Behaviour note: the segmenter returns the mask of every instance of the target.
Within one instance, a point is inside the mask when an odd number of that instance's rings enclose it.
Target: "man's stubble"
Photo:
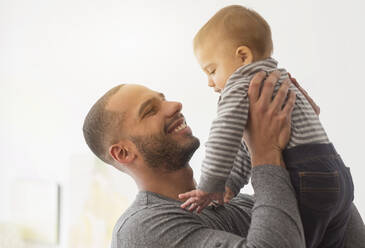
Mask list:
[[[175,171],[187,166],[192,156],[200,144],[199,139],[191,135],[185,138],[189,140],[183,144],[181,144],[172,138],[164,134],[153,134],[155,135],[138,136],[134,136],[130,138],[135,144],[143,157],[145,161],[150,167],[158,169],[164,169],[168,172]]]

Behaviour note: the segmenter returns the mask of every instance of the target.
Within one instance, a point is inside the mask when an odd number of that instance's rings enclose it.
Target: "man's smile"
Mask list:
[[[167,133],[169,134],[173,134],[187,131],[191,133],[191,129],[187,126],[184,116],[181,114],[180,113],[179,117],[175,118],[177,120],[173,120],[167,127]]]
[[[181,117],[174,121],[169,125],[167,129],[167,133],[171,133],[176,132],[186,127],[186,124],[185,119],[182,115]]]

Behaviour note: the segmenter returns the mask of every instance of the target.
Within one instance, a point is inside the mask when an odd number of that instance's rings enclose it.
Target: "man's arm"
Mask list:
[[[290,80],[286,80],[279,89],[275,98],[271,101],[275,83],[280,77],[280,72],[276,71],[268,76],[263,85],[261,83],[266,73],[257,73],[251,82],[248,94],[249,94],[250,106],[249,118],[244,138],[251,154],[251,159],[253,170],[252,183],[255,193],[256,200],[252,215],[252,221],[250,231],[248,235],[248,241],[256,240],[259,243],[264,236],[273,239],[277,238],[283,240],[283,232],[287,231],[282,225],[288,223],[276,223],[273,219],[284,213],[287,214],[288,219],[284,218],[280,220],[286,222],[290,219],[292,222],[291,226],[294,226],[295,232],[286,235],[295,235],[296,244],[292,243],[292,239],[288,244],[272,247],[305,247],[305,242],[304,233],[297,204],[296,197],[287,173],[281,152],[285,148],[290,136],[291,113],[293,109],[295,100],[295,93],[290,91],[286,105],[283,107],[290,85]],[[277,236],[270,233],[258,235],[252,231],[256,229],[266,231],[265,226],[274,226],[277,225]],[[280,178],[286,185],[277,185],[269,179]],[[270,208],[270,213],[265,212]]]
[[[162,201],[161,204],[148,206],[125,219],[122,227],[113,238],[112,248],[132,247],[137,248],[147,247],[152,248],[168,247],[185,248],[198,247],[196,248],[210,247],[241,248],[305,248],[304,239],[295,196],[286,169],[276,165],[262,165],[252,169],[252,179],[255,192],[255,203],[251,212],[249,208],[245,212],[245,207],[238,204],[232,203],[235,211],[226,211],[222,205],[217,210],[205,209],[200,215],[210,215],[211,217],[206,219],[203,217],[197,218],[195,214],[179,208],[177,204]],[[232,225],[241,225],[240,229],[246,228],[239,237],[236,229],[232,227],[236,234],[219,229],[227,225],[222,223],[232,223]],[[214,221],[213,225],[208,223]],[[252,217],[250,222],[250,212]]]
[[[295,100],[295,93],[293,92],[288,93],[291,82],[288,78],[284,81],[273,100],[271,101],[275,84],[280,76],[280,71],[275,71],[269,75],[262,85],[260,80],[267,75],[263,72],[261,72],[256,74],[251,82],[250,87],[248,92],[250,104],[249,117],[244,138],[249,150],[251,157],[251,162],[253,167],[258,165],[269,164],[279,165],[285,167],[281,153],[288,143],[290,135],[291,121],[291,113],[293,109]],[[288,96],[288,100],[283,108],[283,105],[288,94]]]

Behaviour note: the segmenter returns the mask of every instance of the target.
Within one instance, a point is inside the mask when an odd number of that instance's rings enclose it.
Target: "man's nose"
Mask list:
[[[166,115],[169,117],[171,117],[178,113],[182,110],[182,104],[179,102],[171,101],[167,101],[166,104]]]

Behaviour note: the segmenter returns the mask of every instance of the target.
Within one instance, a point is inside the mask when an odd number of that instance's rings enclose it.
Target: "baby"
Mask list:
[[[208,77],[208,86],[220,93],[217,115],[211,126],[209,138],[206,144],[206,154],[202,164],[202,173],[199,184],[196,190],[179,195],[180,199],[187,199],[182,207],[190,206],[190,210],[200,211],[214,200],[223,203],[223,196],[226,187],[232,191],[234,195],[238,194],[240,189],[249,181],[251,166],[249,152],[242,138],[247,121],[249,108],[248,93],[249,82],[255,73],[262,71],[269,73],[276,70],[280,71],[281,75],[278,83],[275,88],[274,95],[282,82],[289,80],[287,71],[277,68],[277,61],[271,58],[273,47],[270,28],[266,21],[256,12],[241,6],[234,5],[226,7],[217,12],[199,31],[194,39],[194,50],[197,60]],[[292,113],[291,134],[290,139],[283,153],[283,158],[296,193],[304,227],[307,247],[344,247],[344,234],[349,217],[351,203],[353,199],[353,186],[350,172],[336,152],[311,105],[305,97],[295,86],[291,85],[290,90],[296,92],[296,102]]]

